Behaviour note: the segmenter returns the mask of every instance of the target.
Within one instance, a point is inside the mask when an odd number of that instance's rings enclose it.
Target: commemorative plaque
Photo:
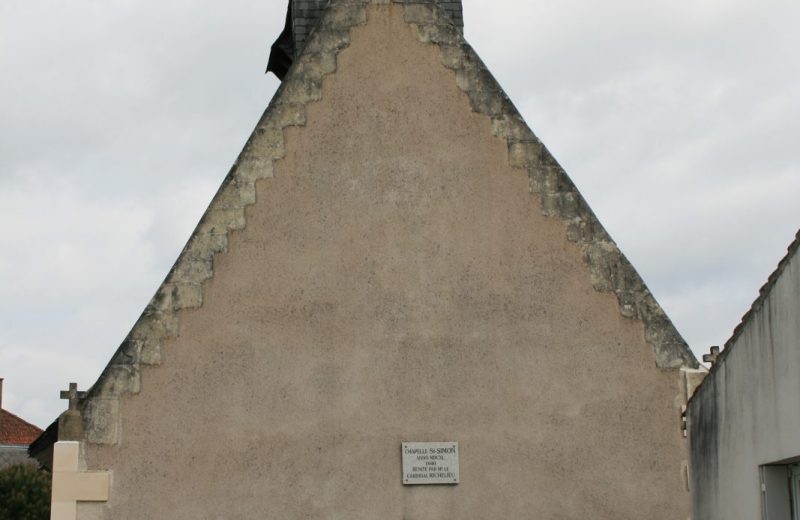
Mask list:
[[[410,442],[402,444],[402,455],[403,485],[409,485],[459,484],[459,451],[457,442]]]

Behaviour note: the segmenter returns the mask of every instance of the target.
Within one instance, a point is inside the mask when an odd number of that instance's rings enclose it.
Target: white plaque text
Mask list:
[[[429,443],[411,442],[402,444],[403,485],[450,484],[459,484],[459,451],[457,442],[437,442]]]

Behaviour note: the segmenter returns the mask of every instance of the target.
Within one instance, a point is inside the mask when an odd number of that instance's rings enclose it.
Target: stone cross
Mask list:
[[[715,365],[720,355],[720,346],[714,346],[710,348],[710,353],[703,355],[703,362],[712,364],[711,365]]]
[[[86,391],[77,391],[77,383],[70,383],[68,391],[60,391],[60,398],[62,399],[69,400],[69,410],[73,411],[77,410],[79,400],[83,399],[86,395]]]
[[[86,472],[80,471],[80,444],[76,442],[69,442],[59,441],[54,445],[51,504],[51,520],[77,520],[77,502],[105,502],[109,500],[110,480],[110,473],[104,471]]]

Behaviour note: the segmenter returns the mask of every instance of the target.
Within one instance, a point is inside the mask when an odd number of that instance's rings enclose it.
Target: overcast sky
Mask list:
[[[0,377],[6,377],[4,407],[43,427],[66,407],[57,395],[71,380],[90,387],[169,269],[277,87],[275,76],[264,76],[269,46],[283,27],[287,0],[3,0],[0,4]],[[783,254],[800,226],[800,2],[776,0],[465,0],[466,35],[536,132],[565,167],[599,217],[643,277],[696,353],[726,340]]]

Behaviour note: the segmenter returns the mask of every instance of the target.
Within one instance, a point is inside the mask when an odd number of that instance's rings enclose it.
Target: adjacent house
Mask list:
[[[43,433],[40,428],[7,411],[2,408],[3,385],[4,380],[0,377],[0,469],[19,464],[36,464],[35,460],[29,457],[27,452],[29,445]]]
[[[694,518],[700,520],[760,519],[765,520],[800,520],[800,253],[800,232],[787,254],[761,290],[760,294],[716,360],[710,373],[694,394],[688,405],[687,418],[691,452],[691,478]]]

